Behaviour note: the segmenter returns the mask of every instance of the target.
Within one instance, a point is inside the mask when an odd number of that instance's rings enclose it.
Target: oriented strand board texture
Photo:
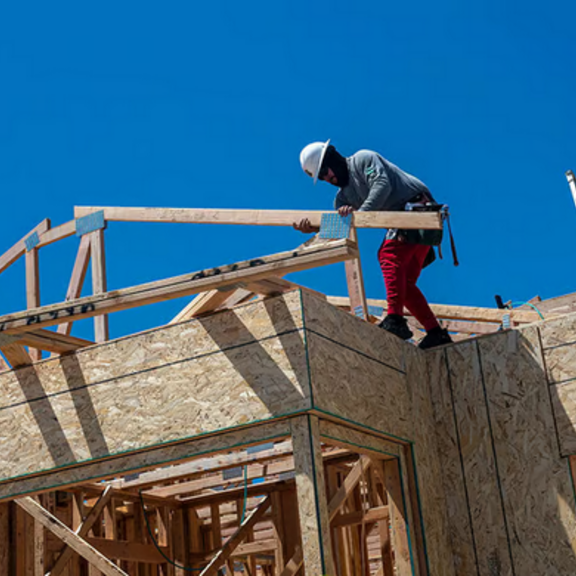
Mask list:
[[[291,419],[292,437],[299,513],[304,559],[304,566],[307,574],[328,575],[334,574],[333,559],[330,534],[327,497],[325,488],[324,469],[320,444],[320,436],[318,420],[315,416],[305,415]]]
[[[576,575],[576,504],[567,461],[559,455],[549,392],[544,370],[537,327],[528,327],[522,330],[483,339],[478,343],[492,429],[492,434],[498,466],[497,474],[501,488],[515,571],[517,575]]]
[[[410,348],[406,354],[407,376],[406,381],[411,399],[412,410],[415,415],[412,439],[420,503],[424,527],[424,534],[427,544],[427,563],[432,574],[441,574],[445,576],[454,576],[454,570],[447,512],[447,503],[442,482],[443,471],[441,466],[435,432],[435,424],[425,354],[416,348]]]
[[[509,550],[508,535],[502,508],[502,497],[499,488],[489,416],[485,400],[484,388],[476,341],[450,347],[447,351],[451,381],[454,397],[454,408],[459,435],[461,456],[465,474],[472,527],[474,533],[479,576],[490,576],[495,573],[504,576],[512,576],[513,572]]]
[[[390,442],[382,438],[334,423],[324,419],[320,419],[319,425],[320,429],[320,433],[324,442],[330,444],[332,443],[360,453],[365,453],[371,456],[383,459],[399,456],[402,450],[402,445]]]
[[[0,478],[6,479],[124,453],[306,410],[310,407],[307,360],[302,331],[300,293],[295,293],[196,320],[163,328],[80,351],[72,355],[46,361],[34,366],[0,374],[0,438],[3,448],[0,458]]]
[[[0,500],[10,499],[18,496],[60,487],[69,486],[90,480],[99,480],[129,473],[133,473],[190,460],[208,454],[250,444],[277,439],[290,434],[289,420],[279,420],[217,435],[198,438],[173,445],[163,446],[137,453],[131,453],[111,459],[86,463],[84,466],[54,471],[48,476],[44,475],[28,477],[6,482],[0,484]]]
[[[546,367],[546,372],[549,384],[562,454],[566,456],[576,454],[576,313],[571,315],[545,322],[539,326]]]
[[[443,487],[447,505],[448,528],[452,550],[453,565],[456,576],[477,575],[477,565],[468,498],[460,451],[460,440],[457,426],[447,358],[447,349],[426,352],[431,396],[435,423],[435,435],[442,474]]]

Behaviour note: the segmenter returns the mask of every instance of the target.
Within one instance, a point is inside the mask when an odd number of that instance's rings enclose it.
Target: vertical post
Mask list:
[[[398,576],[413,576],[409,537],[407,514],[404,502],[400,472],[399,463],[398,458],[384,461],[373,461],[376,471],[381,477],[384,482],[389,510],[392,541],[397,572]]]
[[[30,309],[40,307],[39,263],[38,250],[37,248],[32,248],[26,252],[25,257],[26,281],[26,292],[27,308]],[[39,350],[30,348],[29,353],[33,361],[39,361],[42,357],[42,352]]]
[[[11,511],[10,511],[12,504],[8,503],[1,503],[0,506],[0,574],[9,574],[10,564],[11,545],[10,538],[10,517]]]
[[[305,574],[316,575],[335,575],[330,536],[330,528],[319,429],[317,416],[305,415],[291,419],[291,426],[299,515],[302,539]]]
[[[345,271],[350,303],[350,309],[353,314],[368,321],[368,308],[365,294],[360,255],[356,258],[345,262]],[[350,229],[349,239],[358,244],[357,231],[353,224]]]
[[[104,229],[102,228],[89,233],[90,235],[91,260],[92,264],[92,279],[93,291],[94,295],[103,293],[107,291],[107,286],[105,262]],[[108,316],[106,315],[94,316],[95,336],[95,342],[104,342],[109,339]]]
[[[573,198],[573,199],[576,206],[576,178],[572,170],[567,170],[566,175],[568,182]]]

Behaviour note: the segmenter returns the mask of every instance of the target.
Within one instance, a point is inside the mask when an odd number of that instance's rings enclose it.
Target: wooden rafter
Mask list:
[[[106,293],[82,298],[72,301],[48,306],[31,311],[27,311],[0,317],[0,328],[8,334],[26,331],[33,325],[38,328],[108,313],[185,296],[241,281],[254,281],[279,273],[287,273],[347,260],[356,256],[356,247],[347,240],[340,240],[299,252],[290,251],[231,265],[206,272],[202,271]]]
[[[207,209],[158,208],[121,207],[98,207],[76,206],[74,210],[76,219],[95,212],[104,211],[104,218],[108,221],[155,222],[203,224],[257,225],[276,226],[292,226],[294,222],[298,222],[307,217],[313,226],[320,226],[322,214],[331,212],[313,211],[265,210]],[[353,223],[358,228],[392,228],[415,229],[442,229],[442,223],[440,213],[410,212],[382,212],[354,212],[353,217]]]
[[[66,296],[66,301],[74,300],[80,297],[89,264],[91,252],[91,240],[89,235],[83,235],[81,239],[71,276]],[[57,327],[60,334],[70,334],[72,327],[72,322],[66,322]]]
[[[49,230],[51,225],[49,219],[45,219],[35,227],[23,238],[15,244],[0,257],[0,273],[7,268],[19,258],[26,253],[26,244],[25,242],[28,237],[35,233],[39,235]]]

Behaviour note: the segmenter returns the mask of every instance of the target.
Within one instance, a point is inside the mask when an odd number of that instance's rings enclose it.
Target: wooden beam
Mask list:
[[[226,301],[230,296],[230,292],[214,289],[199,294],[184,308],[168,323],[173,324],[187,320],[213,311]]]
[[[394,552],[398,576],[412,576],[413,573],[411,563],[410,545],[408,534],[408,524],[402,489],[398,459],[382,461],[373,459],[372,462],[375,470],[386,489],[390,519],[392,541],[392,545]]]
[[[344,480],[344,481],[329,503],[328,507],[329,519],[332,522],[341,509],[348,497],[357,485],[365,472],[371,464],[370,458],[366,456],[360,456],[359,460],[354,465]]]
[[[114,487],[129,489],[138,488],[143,490],[150,487],[168,482],[172,483],[200,474],[205,474],[207,470],[217,472],[222,470],[252,463],[281,458],[292,454],[291,441],[282,441],[277,443],[271,448],[259,452],[249,453],[245,451],[229,454],[217,454],[213,456],[200,458],[184,463],[139,474],[138,478],[132,480],[118,479],[111,482]]]
[[[72,548],[76,552],[92,564],[106,576],[130,576],[122,570],[76,534],[65,525],[57,518],[51,514],[38,503],[28,496],[24,498],[15,500],[16,504],[46,528]]]
[[[80,297],[85,278],[87,271],[91,253],[91,237],[87,234],[82,236],[73,268],[66,296],[65,301],[75,300]],[[69,335],[73,326],[71,322],[65,322],[59,326],[57,331],[61,334]]]
[[[368,510],[364,513],[360,510],[335,516],[331,524],[332,528],[358,525],[363,522],[366,524],[386,520],[389,518],[389,513],[388,506],[380,506]]]
[[[2,343],[0,338],[0,350],[12,368],[13,369],[33,364],[33,360],[25,348],[17,342],[7,343]]]
[[[245,519],[243,523],[238,528],[234,534],[230,537],[221,549],[208,564],[200,574],[200,576],[213,576],[217,573],[219,569],[231,555],[235,549],[246,537],[248,533],[263,516],[267,510],[271,503],[271,497],[267,496]]]
[[[74,212],[76,218],[82,217],[95,212],[104,210],[104,218],[108,221],[155,222],[203,224],[255,225],[278,226],[291,226],[304,218],[308,218],[313,226],[320,226],[322,214],[331,212],[315,211],[272,210],[201,209],[163,208],[117,207],[98,207],[76,206]],[[442,229],[442,223],[440,214],[431,212],[354,212],[353,217],[353,223],[358,228],[391,228],[414,229]]]
[[[85,538],[88,534],[100,516],[111,499],[112,495],[112,487],[108,486],[101,495],[97,503],[88,514],[81,526],[77,529],[76,534],[81,538]],[[74,555],[74,550],[68,546],[66,544],[48,576],[57,576],[63,571],[70,560]]]
[[[339,240],[300,252],[294,251],[282,253],[209,270],[205,270],[172,278],[66,302],[43,307],[31,312],[27,311],[0,317],[0,330],[7,334],[28,331],[31,326],[38,328],[108,313],[185,296],[223,286],[231,285],[240,281],[250,281],[257,280],[280,273],[288,273],[342,261],[356,257],[356,247],[347,240]]]
[[[104,229],[99,229],[89,233],[90,238],[92,269],[92,280],[93,294],[96,295],[107,293],[107,284],[105,260]],[[94,317],[95,340],[98,344],[109,340],[109,329],[108,316],[104,314]]]
[[[118,541],[110,540],[99,537],[87,537],[86,542],[105,556],[112,559],[130,562],[134,562],[154,564],[165,564],[166,560],[153,544],[147,544],[138,542]],[[159,546],[160,550],[169,557],[170,548],[166,546]]]
[[[511,310],[492,308],[430,304],[432,310],[439,319],[462,320],[501,323],[504,315],[509,313],[514,321],[520,323],[529,323],[541,320],[536,311],[532,311],[515,309]],[[350,308],[350,300],[346,297],[341,297],[328,296],[327,301],[337,307]],[[382,307],[386,312],[387,306],[387,301],[380,299],[368,299],[368,304],[373,306]],[[410,316],[409,312],[405,311],[406,316]]]
[[[39,269],[39,255],[37,247],[26,252],[25,257],[26,285],[26,299],[27,309],[35,309],[40,307],[40,292]],[[29,347],[29,354],[33,361],[38,361],[42,359],[42,354],[41,350],[35,348]]]
[[[345,262],[345,269],[346,279],[350,303],[350,310],[354,315],[363,319],[368,320],[368,307],[365,293],[363,277],[359,250],[358,253],[358,258]],[[350,239],[357,244],[357,231],[353,225],[350,230]]]
[[[19,334],[18,342],[23,345],[30,346],[38,349],[61,354],[74,351],[94,344],[94,342],[44,329],[36,329],[31,331]]]
[[[19,258],[26,253],[26,246],[25,242],[28,237],[36,232],[39,236],[50,228],[50,219],[46,219],[41,222],[13,246],[0,257],[0,273],[7,268]]]
[[[298,546],[295,552],[286,565],[282,571],[280,576],[293,576],[299,571],[303,564],[303,556],[302,547]]]
[[[66,223],[50,229],[38,236],[40,241],[37,247],[38,248],[44,247],[57,241],[71,236],[76,233],[76,222],[73,220]]]

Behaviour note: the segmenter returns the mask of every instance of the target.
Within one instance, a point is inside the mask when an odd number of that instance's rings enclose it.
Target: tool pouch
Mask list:
[[[442,258],[441,248],[440,247],[443,237],[443,228],[439,230],[420,229],[402,230],[398,232],[407,242],[424,245],[433,247],[438,246],[440,258]],[[449,233],[454,264],[455,266],[459,265],[455,244],[451,228],[449,217],[448,205],[444,204],[438,204],[434,202],[426,202],[424,203],[406,203],[406,210],[410,211],[431,212],[441,212],[442,221],[447,223]],[[434,261],[435,257],[427,258],[427,262],[425,262],[425,266]]]

